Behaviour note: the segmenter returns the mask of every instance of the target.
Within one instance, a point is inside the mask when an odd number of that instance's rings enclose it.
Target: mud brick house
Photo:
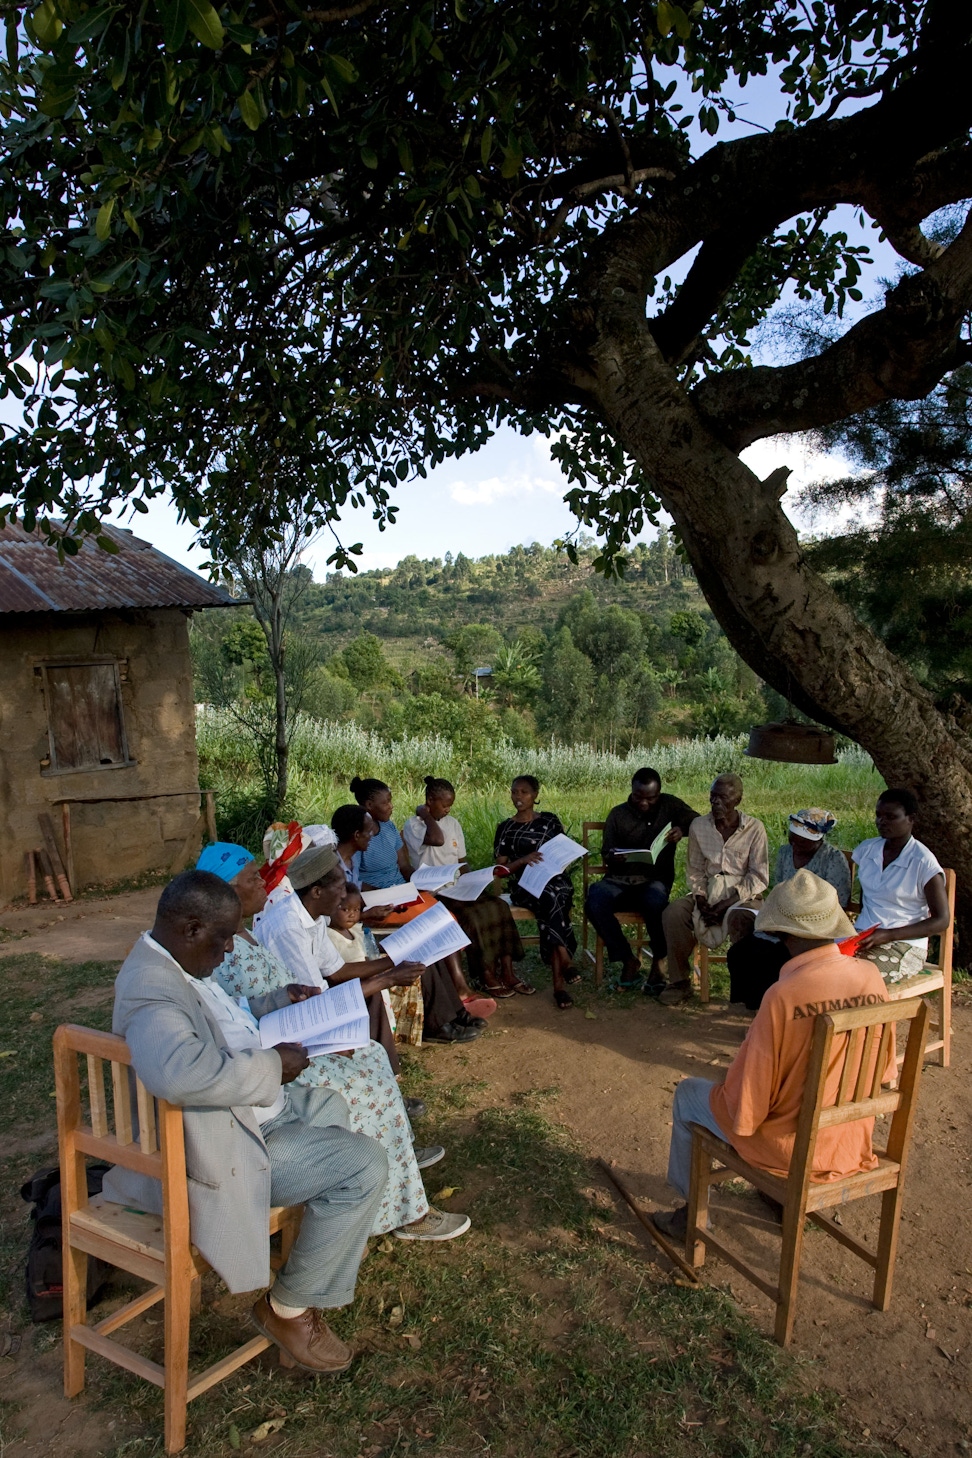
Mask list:
[[[188,623],[194,610],[233,605],[229,594],[160,553],[125,529],[109,527],[104,531],[119,547],[114,555],[87,541],[77,555],[63,559],[38,535],[12,524],[0,528],[0,904],[26,893],[25,852],[43,845],[37,815],[50,814],[61,854],[75,887],[119,880],[156,868],[169,868],[199,833],[200,805]]]

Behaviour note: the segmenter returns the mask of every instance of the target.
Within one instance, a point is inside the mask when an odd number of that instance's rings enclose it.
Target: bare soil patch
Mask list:
[[[820,1232],[808,1235],[805,1245],[794,1350],[810,1362],[806,1380],[833,1388],[843,1396],[856,1429],[862,1423],[880,1446],[918,1455],[956,1454],[972,1439],[972,1230],[967,1214],[972,1180],[972,1112],[966,1094],[972,1072],[972,1006],[966,994],[955,997],[952,1067],[926,1066],[922,1082],[891,1309],[881,1314],[869,1305],[869,1269]],[[588,1008],[560,1013],[545,995],[501,1005],[496,1031],[463,1051],[471,1079],[484,1080],[483,1106],[503,1107],[528,1091],[551,1090],[545,1115],[571,1130],[589,1156],[610,1159],[646,1209],[675,1203],[665,1180],[673,1088],[686,1075],[718,1079],[744,1035],[748,1020],[716,1005],[672,1011],[629,994],[612,1002],[584,998]],[[714,1218],[743,1252],[770,1273],[778,1245],[776,1229],[753,1197],[727,1195]],[[704,1279],[725,1286],[762,1332],[772,1331],[772,1305],[725,1264],[710,1257]],[[874,1236],[878,1202],[847,1207],[845,1226],[866,1239]],[[618,1200],[616,1224],[642,1240],[636,1220]],[[428,1055],[441,1067],[453,1050],[436,1047]],[[665,1265],[664,1258],[646,1246],[645,1259]]]
[[[81,899],[65,904],[42,901],[33,907],[24,907],[0,913],[0,930],[13,934],[9,940],[0,944],[0,958],[34,952],[75,962],[92,961],[122,961],[138,936],[152,925],[160,888],[155,887],[98,899]]]
[[[867,1269],[819,1232],[807,1236],[794,1348],[808,1386],[834,1389],[842,1398],[849,1435],[864,1451],[936,1456],[969,1451],[972,1426],[972,1228],[966,1214],[972,1177],[972,1111],[966,1093],[972,1071],[972,997],[960,990],[955,997],[953,1066],[926,1068],[921,1091],[892,1307],[882,1315],[869,1306]],[[668,1011],[639,996],[596,997],[586,983],[573,1010],[557,1012],[547,992],[501,1003],[487,1036],[461,1049],[431,1045],[420,1055],[434,1082],[426,1097],[435,1112],[436,1088],[463,1081],[470,1091],[461,1121],[539,1098],[546,1118],[570,1131],[588,1157],[610,1159],[647,1208],[673,1202],[664,1180],[673,1088],[685,1076],[718,1078],[744,1035],[747,1021],[719,1004]],[[60,1395],[60,1343],[55,1329],[33,1330],[0,1360],[0,1381],[16,1410],[0,1440],[9,1456],[113,1451],[125,1435],[126,1416],[64,1402]],[[0,954],[33,950],[72,960],[120,961],[137,935],[149,924],[158,892],[152,889],[82,906],[72,914],[0,949]],[[778,1245],[774,1228],[751,1196],[728,1193],[716,1218],[750,1255],[764,1256],[768,1270]],[[604,1239],[639,1247],[656,1280],[665,1264],[592,1165],[591,1187],[603,1185]],[[760,1332],[772,1330],[771,1305],[714,1258],[706,1268],[706,1281],[729,1290]],[[2,1154],[44,1154],[53,1147],[52,1129],[28,1138],[9,1126]],[[847,1228],[866,1236],[873,1234],[877,1205],[863,1202],[845,1213]],[[67,1014],[82,1021],[87,998],[103,1004],[111,989],[101,986],[76,995]],[[530,1250],[534,1232],[504,1224],[501,1239]],[[17,931],[34,910],[5,915],[2,923]],[[559,1311],[550,1310],[552,1337],[564,1328]]]

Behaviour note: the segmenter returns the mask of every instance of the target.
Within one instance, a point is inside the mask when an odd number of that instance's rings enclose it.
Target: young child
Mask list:
[[[382,955],[372,931],[362,923],[363,898],[359,889],[349,884],[337,911],[330,920],[327,930],[329,939],[347,964],[375,959]],[[424,1010],[421,984],[417,982],[408,986],[383,991],[382,996],[396,1042],[421,1046],[424,1021]]]

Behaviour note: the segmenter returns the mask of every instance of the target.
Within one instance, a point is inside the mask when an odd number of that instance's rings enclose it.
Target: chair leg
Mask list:
[[[942,1047],[938,1052],[938,1062],[941,1067],[947,1068],[950,1064],[951,1022],[951,978],[947,977],[945,983],[939,993],[939,1035],[942,1040]]]
[[[193,1316],[200,1314],[202,1307],[202,1277],[197,1273],[193,1278],[191,1282],[189,1305],[190,1315]]]
[[[893,1278],[900,1224],[902,1190],[899,1186],[883,1193],[877,1248],[877,1260],[872,1300],[875,1308],[882,1311],[887,1310],[890,1304]]]
[[[699,989],[700,1001],[704,1004],[708,1004],[710,1000],[710,988],[708,950],[705,946],[699,946]]]
[[[301,1214],[286,1220],[281,1229],[281,1264],[286,1262],[298,1235],[301,1222]]]
[[[711,1170],[711,1160],[704,1150],[698,1136],[693,1133],[691,1154],[685,1258],[694,1268],[701,1269],[705,1260],[706,1248],[704,1240],[693,1236],[693,1231],[708,1229],[709,1177]]]
[[[799,1273],[804,1235],[805,1219],[804,1201],[800,1199],[791,1205],[788,1201],[784,1211],[781,1254],[774,1336],[779,1345],[786,1347],[791,1342],[796,1313]]]
[[[179,1453],[185,1446],[187,1407],[189,1332],[192,1282],[187,1273],[167,1273],[164,1309],[165,1369],[164,1403],[165,1449],[167,1454]]]
[[[595,987],[599,989],[603,981],[604,963],[604,943],[598,934],[595,944]]]
[[[68,1246],[65,1232],[62,1260],[63,1273],[64,1341],[64,1395],[69,1398],[76,1396],[83,1390],[85,1379],[85,1348],[79,1343],[71,1339],[69,1334],[72,1327],[86,1324],[87,1308],[87,1253]]]

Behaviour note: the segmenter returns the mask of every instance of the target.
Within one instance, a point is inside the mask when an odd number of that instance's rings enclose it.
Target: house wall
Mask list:
[[[7,614],[0,624],[0,902],[26,895],[25,852],[43,845],[36,815],[49,810],[63,857],[61,807],[53,802],[63,797],[118,796],[193,790],[199,785],[187,616],[179,609],[92,614]],[[129,755],[133,763],[124,766],[45,774],[41,765],[50,755],[43,675],[34,670],[41,661],[72,656],[108,655],[128,663],[120,691]],[[76,886],[122,880],[149,870],[168,868],[192,832],[199,814],[198,790],[176,797],[116,803],[71,805]]]

